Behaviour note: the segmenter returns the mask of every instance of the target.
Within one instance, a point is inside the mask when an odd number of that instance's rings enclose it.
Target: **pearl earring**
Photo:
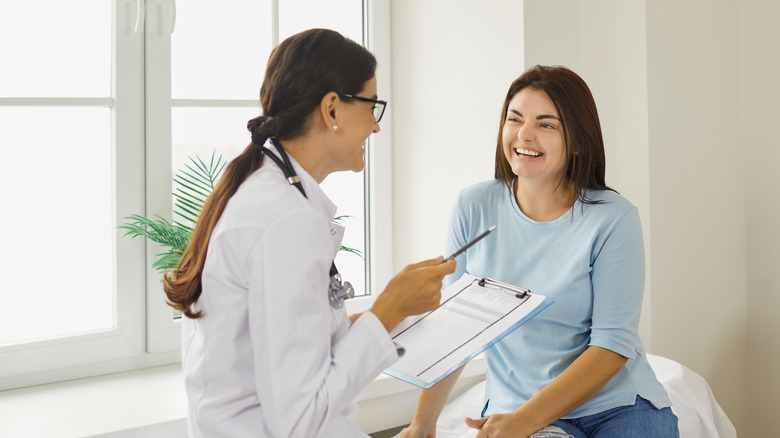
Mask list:
[[[338,126],[336,125],[333,126],[333,131],[337,131],[338,130]]]

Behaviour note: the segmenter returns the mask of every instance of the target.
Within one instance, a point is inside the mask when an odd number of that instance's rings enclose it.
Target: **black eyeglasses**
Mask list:
[[[342,94],[343,97],[359,100],[360,101],[374,103],[373,112],[374,117],[376,122],[379,123],[384,113],[387,103],[387,101],[380,100],[368,98],[347,94]]]

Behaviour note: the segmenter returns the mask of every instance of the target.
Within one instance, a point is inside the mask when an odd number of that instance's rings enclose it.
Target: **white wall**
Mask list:
[[[774,436],[778,434],[775,420],[780,402],[780,319],[780,278],[777,273],[780,260],[780,207],[777,178],[780,159],[780,141],[777,130],[780,113],[780,29],[776,24],[780,11],[780,2],[765,0],[744,0],[739,2],[741,40],[742,114],[742,153],[746,162],[747,199],[746,204],[747,217],[748,339],[749,400],[747,421],[750,425],[750,435],[754,437]]]
[[[566,64],[578,71],[590,85],[598,105],[607,145],[607,181],[639,207],[645,232],[648,261],[648,293],[640,332],[650,351],[677,360],[705,377],[742,437],[774,435],[773,415],[780,395],[780,341],[780,282],[774,274],[780,258],[780,208],[775,181],[780,150],[775,129],[780,111],[780,34],[773,22],[780,16],[779,4],[765,0],[622,1],[618,0],[542,0],[477,2],[433,0],[422,2],[396,0],[393,4],[393,101],[396,107],[394,128],[394,171],[395,269],[420,258],[440,253],[449,210],[459,188],[491,177],[498,111],[510,81],[533,63]],[[511,36],[522,34],[525,20],[525,51]]]
[[[709,381],[714,393],[743,437],[748,433],[747,412],[747,299],[745,210],[746,190],[741,121],[739,23],[737,0],[693,0],[687,1],[655,0],[647,2],[647,28],[652,254],[652,326],[654,352],[675,359],[699,373]]]
[[[392,4],[392,90],[393,120],[394,264],[397,271],[407,264],[442,254],[449,214],[460,189],[474,183],[492,178],[495,146],[501,107],[508,86],[523,70],[522,2],[511,0],[492,0],[476,2],[468,0],[394,0]]]

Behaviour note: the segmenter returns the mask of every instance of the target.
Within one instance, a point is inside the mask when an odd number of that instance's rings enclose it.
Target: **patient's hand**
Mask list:
[[[507,414],[493,414],[486,417],[474,419],[466,417],[465,422],[470,428],[479,430],[475,438],[490,437],[494,437],[501,438],[505,437],[520,438],[528,438],[533,432],[528,432],[523,430],[523,424],[519,424],[512,412]]]

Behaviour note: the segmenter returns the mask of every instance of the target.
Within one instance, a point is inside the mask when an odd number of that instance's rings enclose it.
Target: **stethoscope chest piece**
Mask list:
[[[344,301],[354,297],[354,290],[350,282],[342,282],[341,274],[335,273],[331,278],[329,288],[329,297],[331,306],[335,308],[340,308],[344,306]]]

